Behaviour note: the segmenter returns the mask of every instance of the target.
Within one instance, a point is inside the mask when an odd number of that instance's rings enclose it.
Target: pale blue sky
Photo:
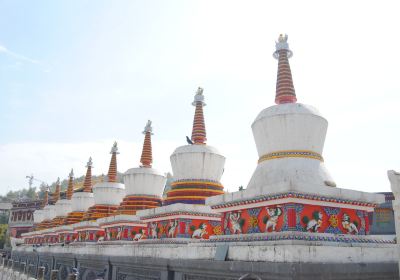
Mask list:
[[[28,186],[24,175],[32,174],[50,183],[58,177],[65,178],[72,166],[82,176],[88,156],[93,156],[96,174],[106,173],[109,160],[109,151],[114,140],[120,141],[119,172],[137,166],[143,138],[142,131],[148,118],[154,123],[154,167],[166,172],[170,170],[169,156],[177,146],[185,144],[185,136],[190,135],[194,109],[191,104],[196,87],[203,86],[207,105],[205,109],[208,143],[220,149],[227,158],[223,182],[228,190],[236,190],[240,184],[246,186],[256,165],[257,155],[250,126],[259,111],[273,104],[276,78],[276,62],[272,57],[274,42],[280,32],[288,32],[290,46],[294,53],[291,64],[298,101],[316,106],[329,121],[324,157],[327,166],[339,187],[371,191],[389,191],[386,169],[400,169],[399,95],[400,91],[399,78],[400,48],[398,6],[397,1],[383,1],[376,5],[367,1],[335,1],[329,2],[309,1],[200,1],[31,1],[0,0],[0,164],[1,192]]]

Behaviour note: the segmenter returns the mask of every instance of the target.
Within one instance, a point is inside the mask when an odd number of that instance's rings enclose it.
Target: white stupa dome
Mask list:
[[[94,197],[93,193],[87,192],[75,192],[72,196],[72,200],[71,198],[72,204],[72,212],[74,212],[87,211],[89,207],[93,206],[95,204]]]
[[[225,158],[215,147],[204,145],[186,145],[177,148],[170,157],[173,173],[174,180],[179,180],[196,179],[214,181],[219,182],[222,176],[224,170]]]
[[[59,217],[63,217],[68,215],[72,210],[72,201],[67,199],[61,199],[57,201],[55,205],[56,207],[56,216]]]
[[[56,206],[54,205],[46,205],[43,209],[44,216],[44,220],[51,220],[57,216],[56,211]]]
[[[40,223],[44,220],[44,211],[42,209],[38,209],[33,212],[34,222],[35,224],[39,224]]]
[[[125,188],[124,184],[113,182],[102,182],[95,184],[93,187],[94,201],[96,205],[119,205],[125,195]]]
[[[127,196],[132,195],[147,195],[161,197],[162,195],[166,180],[166,178],[163,173],[153,168],[149,167],[139,167],[137,168],[132,168],[126,171],[124,175],[124,181],[126,189],[125,191]]]

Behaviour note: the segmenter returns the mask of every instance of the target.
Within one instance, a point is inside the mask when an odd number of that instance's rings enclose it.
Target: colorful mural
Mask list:
[[[146,227],[145,225],[141,226],[134,226],[124,225],[122,226],[112,226],[105,228],[105,233],[104,240],[107,241],[114,241],[118,240],[131,241],[137,241],[141,239],[146,239],[147,237],[145,233],[146,231]]]
[[[147,232],[150,239],[169,238],[185,238],[204,239],[208,239],[212,235],[218,235],[222,234],[221,226],[219,221],[212,221],[201,219],[173,219],[169,220],[165,220],[156,222],[152,222],[148,223]]]
[[[227,212],[223,214],[221,222],[223,233],[227,235],[257,233],[263,233],[287,231],[296,231],[320,233],[348,234],[365,235],[368,231],[368,216],[366,212],[359,210],[322,206],[288,203],[289,204],[273,205],[264,207],[250,208]]]
[[[80,242],[95,242],[99,241],[104,240],[104,230],[101,230],[92,229],[88,230],[78,230],[78,232],[77,234],[73,236],[73,241]]]

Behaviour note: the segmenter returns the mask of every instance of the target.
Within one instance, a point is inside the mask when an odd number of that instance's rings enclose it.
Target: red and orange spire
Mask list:
[[[113,146],[110,153],[112,155],[109,167],[108,176],[108,182],[117,182],[117,154],[119,154],[117,144],[117,142],[114,142]]]
[[[66,197],[67,200],[71,200],[73,193],[74,189],[73,182],[74,176],[73,169],[71,169],[71,171],[69,175],[68,188],[67,186]]]
[[[60,182],[60,178],[58,177],[56,182],[56,186],[55,191],[53,194],[52,199],[54,204],[60,199],[61,187]]]
[[[289,60],[288,60],[293,54],[289,47],[287,41],[289,36],[281,34],[280,35],[276,44],[276,50],[273,55],[278,61],[278,68],[276,88],[275,104],[294,103],[297,101],[290,67]]]
[[[193,124],[193,127],[191,139],[192,140],[194,144],[205,144],[206,140],[206,133],[204,117],[203,110],[203,106],[205,106],[204,98],[203,93],[203,88],[199,87],[198,88],[192,104],[192,105],[196,107],[195,112]]]
[[[87,168],[87,170],[84,182],[84,187],[83,191],[86,192],[92,192],[92,171],[91,173],[92,165],[92,158],[90,157],[88,162],[86,166]]]
[[[151,125],[152,123],[149,119],[148,121],[143,132],[145,135],[142,152],[140,161],[142,165],[140,166],[148,168],[152,167],[152,148],[151,141],[152,129]]]
[[[47,204],[48,206],[48,199],[49,189],[47,186],[46,188],[43,201],[42,206],[43,209]]]

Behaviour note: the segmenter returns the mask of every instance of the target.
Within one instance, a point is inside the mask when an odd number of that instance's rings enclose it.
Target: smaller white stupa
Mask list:
[[[216,195],[223,194],[223,187],[220,180],[224,171],[225,158],[216,148],[206,144],[206,131],[204,119],[203,108],[206,105],[204,101],[203,88],[199,87],[196,92],[192,105],[196,107],[194,117],[192,135],[191,139],[187,138],[189,145],[179,146],[173,153],[170,158],[173,172],[173,181],[171,184],[171,189],[167,193],[167,197],[163,204],[167,205],[176,203],[199,204],[204,204],[205,198]]]
[[[93,188],[94,200],[95,204],[89,208],[84,218],[86,220],[94,220],[116,214],[117,211],[122,200],[125,195],[125,188],[124,184],[117,182],[117,154],[119,154],[118,149],[117,142],[115,142],[112,147],[110,154],[112,154],[106,182],[100,182],[94,185]]]
[[[120,211],[121,214],[135,214],[137,210],[159,207],[161,205],[163,190],[165,185],[166,179],[165,175],[161,172],[153,168],[152,167],[153,158],[152,157],[152,145],[151,140],[152,130],[151,121],[149,120],[146,125],[143,133],[145,136],[140,162],[142,164],[138,167],[127,170],[124,175],[124,181],[126,189],[126,196],[121,204]]]
[[[71,201],[73,190],[73,182],[74,176],[73,169],[71,169],[71,171],[69,175],[69,179],[68,184],[66,195],[64,199],[59,199],[56,203],[56,214],[55,223],[59,225],[63,224],[64,220],[68,214],[72,211],[72,201]]]
[[[92,192],[92,174],[91,170],[93,165],[91,156],[86,166],[87,170],[84,182],[84,188],[82,192],[74,192],[71,199],[72,203],[71,209],[71,213],[68,214],[67,220],[67,224],[77,223],[81,221],[85,213],[90,207],[94,205],[95,201],[94,200],[94,196]]]

